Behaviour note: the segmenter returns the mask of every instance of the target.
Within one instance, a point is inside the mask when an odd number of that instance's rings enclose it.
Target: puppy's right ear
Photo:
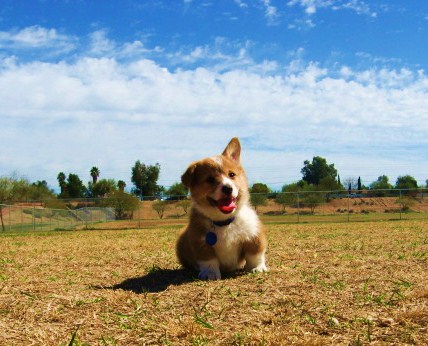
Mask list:
[[[195,163],[192,163],[188,168],[184,174],[182,175],[181,180],[183,184],[186,188],[190,188],[191,183],[194,171],[195,171],[196,165]]]

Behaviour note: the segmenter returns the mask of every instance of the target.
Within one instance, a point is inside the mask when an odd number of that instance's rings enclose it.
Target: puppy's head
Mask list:
[[[245,172],[240,163],[240,156],[241,148],[238,138],[233,138],[229,143],[221,155],[216,156],[198,161],[191,164],[183,175],[182,180],[183,184],[190,189],[194,206],[207,217],[213,220],[224,220],[229,218],[235,214],[239,209],[241,205],[248,202],[249,196],[247,180]]]

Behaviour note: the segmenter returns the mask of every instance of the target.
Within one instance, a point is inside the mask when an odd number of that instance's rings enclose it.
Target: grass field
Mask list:
[[[419,220],[383,222],[308,224],[268,224],[269,247],[268,256],[269,274],[238,274],[213,283],[193,279],[194,273],[179,269],[174,255],[174,242],[181,226],[166,225],[152,229],[18,233],[0,233],[0,345],[277,345],[297,344],[306,345],[400,345],[411,344],[426,345],[428,338],[428,222]]]

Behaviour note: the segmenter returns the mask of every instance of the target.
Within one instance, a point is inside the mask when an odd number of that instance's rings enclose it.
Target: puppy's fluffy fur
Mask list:
[[[229,143],[222,154],[195,162],[190,165],[182,177],[183,184],[191,190],[192,204],[189,225],[179,236],[176,247],[177,256],[180,262],[184,267],[199,270],[199,278],[213,280],[221,278],[221,272],[228,272],[243,269],[253,272],[263,272],[268,270],[265,264],[265,254],[267,242],[263,227],[256,213],[250,204],[248,185],[245,172],[240,163],[241,146],[238,138],[233,138]],[[207,239],[207,233],[215,239],[214,244]]]

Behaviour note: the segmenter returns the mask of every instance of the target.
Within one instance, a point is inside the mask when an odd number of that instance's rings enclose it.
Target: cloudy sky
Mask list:
[[[85,183],[90,180],[89,171],[92,166],[98,166],[102,178],[123,179],[131,188],[130,171],[136,160],[161,166],[160,184],[168,187],[178,180],[191,161],[221,152],[231,137],[239,136],[243,147],[243,160],[250,182],[263,182],[275,189],[300,179],[303,161],[320,155],[337,168],[342,179],[361,177],[363,184],[369,184],[385,173],[394,184],[398,175],[411,174],[424,186],[428,173],[428,2],[401,0],[183,0],[122,1],[1,0],[0,13],[0,176],[13,174],[27,177],[30,181],[46,180],[52,188],[57,188],[56,175],[60,172],[78,174]]]

